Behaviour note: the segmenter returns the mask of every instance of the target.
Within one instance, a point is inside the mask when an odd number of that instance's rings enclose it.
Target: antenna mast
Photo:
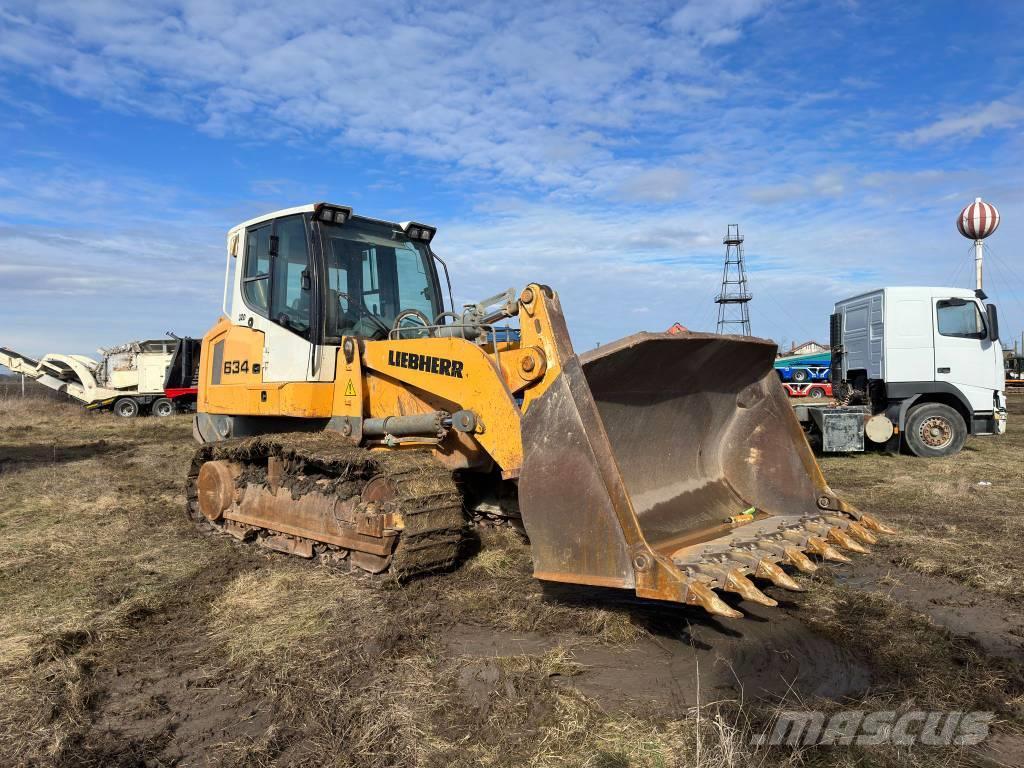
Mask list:
[[[750,337],[751,331],[748,305],[752,297],[748,288],[742,244],[744,239],[740,233],[738,224],[729,224],[723,242],[726,246],[726,251],[723,272],[721,290],[715,301],[719,306],[716,332],[720,334],[731,332]]]

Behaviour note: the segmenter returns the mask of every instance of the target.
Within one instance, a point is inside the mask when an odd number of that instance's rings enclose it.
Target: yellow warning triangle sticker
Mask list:
[[[356,392],[353,381],[352,379],[349,379],[344,392],[344,396],[348,397],[352,397],[356,396]]]

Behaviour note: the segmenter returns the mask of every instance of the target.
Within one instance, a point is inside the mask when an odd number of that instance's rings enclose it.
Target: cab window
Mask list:
[[[268,223],[257,228],[249,230],[246,235],[245,264],[242,283],[242,289],[247,304],[255,311],[263,316],[267,315],[269,302],[270,264],[269,248],[272,224]]]
[[[311,324],[311,277],[309,266],[305,222],[301,214],[276,220],[248,230],[246,234],[245,260],[242,281],[242,291],[246,302],[251,310],[300,335],[307,335]]]
[[[936,304],[936,317],[938,331],[940,335],[951,337],[982,339],[986,338],[985,323],[977,304],[967,299],[955,299],[939,300]]]
[[[301,216],[291,216],[275,222],[274,232],[276,251],[272,258],[272,283],[271,320],[301,335],[307,333],[311,324],[311,277],[309,269],[305,222]]]
[[[326,324],[328,336],[354,335],[375,338],[386,338],[401,311],[415,309],[423,313],[430,323],[442,311],[441,303],[436,293],[431,257],[424,245],[395,234],[393,227],[356,219],[342,226],[327,226],[323,228],[328,289],[327,293]]]
[[[402,310],[409,309],[419,310],[432,322],[437,314],[434,302],[432,281],[426,271],[423,258],[414,248],[395,249],[397,285],[397,304]]]

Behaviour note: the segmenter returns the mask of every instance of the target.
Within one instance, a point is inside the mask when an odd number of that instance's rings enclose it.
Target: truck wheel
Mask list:
[[[154,416],[163,417],[169,416],[175,414],[175,407],[173,401],[166,397],[162,397],[153,402],[151,407],[151,411]]]
[[[809,373],[804,369],[797,369],[793,371],[792,376],[793,381],[801,383],[805,382],[809,380]]]
[[[908,416],[904,433],[906,443],[911,452],[918,457],[939,457],[953,455],[960,451],[967,437],[967,429],[963,419],[958,412],[949,406],[937,403],[926,403],[913,407]]]
[[[810,398],[815,399],[821,399],[825,397],[825,390],[821,387],[812,387],[808,390],[807,394]]]
[[[138,416],[140,408],[138,403],[134,398],[126,397],[116,401],[113,407],[114,414],[120,417],[127,418],[133,418]]]

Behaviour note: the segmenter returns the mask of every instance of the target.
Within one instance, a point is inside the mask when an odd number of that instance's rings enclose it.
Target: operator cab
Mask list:
[[[423,327],[443,323],[444,304],[434,256],[428,245],[437,229],[413,222],[394,223],[353,215],[350,208],[322,203],[274,212],[246,222],[228,232],[228,254],[238,259],[232,310],[228,315],[250,326],[270,323],[315,345],[339,344],[343,335],[385,340],[393,329]],[[229,287],[225,284],[225,305]]]

